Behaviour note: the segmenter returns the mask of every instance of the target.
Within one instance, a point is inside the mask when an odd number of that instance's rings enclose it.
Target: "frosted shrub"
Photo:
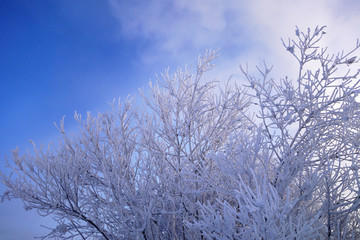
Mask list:
[[[2,199],[21,198],[27,210],[37,209],[40,215],[52,215],[59,225],[43,238],[122,239],[360,239],[359,212],[360,201],[359,188],[359,133],[360,125],[359,82],[357,66],[358,60],[354,53],[360,46],[359,41],[349,53],[330,54],[317,46],[326,32],[318,27],[313,31],[295,31],[296,39],[283,42],[286,49],[300,65],[295,79],[286,78],[276,82],[270,78],[271,69],[266,66],[259,68],[259,76],[252,76],[246,67],[240,69],[249,83],[242,91],[235,83],[220,87],[218,83],[205,80],[203,75],[213,68],[212,61],[218,54],[214,51],[209,51],[199,58],[195,73],[180,69],[172,75],[167,71],[154,83],[150,83],[150,91],[141,92],[145,105],[142,109],[130,98],[113,105],[112,111],[94,116],[90,112],[84,120],[76,113],[75,117],[80,127],[80,133],[76,135],[66,134],[63,120],[58,127],[62,138],[58,146],[50,146],[46,149],[35,147],[35,155],[21,155],[19,150],[15,150],[9,164],[13,174],[8,175],[1,173],[0,181],[8,187]]]

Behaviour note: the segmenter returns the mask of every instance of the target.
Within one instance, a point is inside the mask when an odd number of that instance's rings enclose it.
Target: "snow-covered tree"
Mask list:
[[[299,69],[294,79],[287,78],[277,81],[270,79],[271,70],[265,65],[259,69],[259,77],[254,76],[245,68],[240,69],[249,83],[242,91],[236,84],[227,83],[223,88],[219,83],[205,80],[204,73],[213,68],[211,61],[217,56],[217,51],[209,51],[199,58],[195,74],[188,69],[179,69],[173,76],[166,71],[155,83],[150,83],[150,91],[140,92],[144,102],[143,107],[137,107],[132,98],[113,104],[112,111],[94,116],[89,113],[85,120],[75,113],[80,129],[79,133],[70,135],[65,132],[63,120],[58,127],[62,138],[57,147],[35,148],[35,154],[22,154],[16,149],[8,164],[12,171],[11,175],[1,174],[0,181],[9,188],[3,195],[3,199],[21,198],[26,210],[35,209],[42,215],[52,215],[59,224],[44,238],[79,239],[359,239],[360,183],[359,176],[360,105],[358,97],[360,89],[357,69],[351,68],[358,63],[354,53],[360,46],[359,41],[349,53],[329,54],[318,45],[325,33],[324,26],[303,32],[296,28],[296,39],[283,44],[285,48],[298,61]]]

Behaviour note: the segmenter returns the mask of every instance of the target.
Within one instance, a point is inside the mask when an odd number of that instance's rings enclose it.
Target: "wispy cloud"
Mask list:
[[[110,0],[111,7],[121,26],[121,31],[124,36],[136,39],[145,39],[149,43],[143,52],[142,57],[145,64],[163,64],[165,59],[170,60],[175,59],[179,62],[185,62],[195,55],[202,52],[205,48],[221,49],[222,55],[219,65],[221,72],[233,72],[237,70],[237,66],[247,61],[252,65],[261,63],[263,59],[275,66],[274,75],[287,75],[294,71],[296,63],[291,61],[291,56],[285,52],[279,37],[294,37],[295,24],[302,29],[313,28],[318,25],[328,25],[328,33],[324,42],[334,52],[354,46],[356,40],[360,35],[360,28],[358,28],[360,3],[352,0],[312,0],[296,1],[275,0],[271,1],[263,0],[246,1],[230,0],[225,1],[219,0],[194,0],[172,1],[161,0],[143,1],[124,1]]]

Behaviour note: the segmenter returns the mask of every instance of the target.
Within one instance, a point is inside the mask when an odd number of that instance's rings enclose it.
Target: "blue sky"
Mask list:
[[[274,66],[274,76],[294,75],[295,63],[282,47],[280,37],[294,36],[294,26],[305,27],[313,27],[317,25],[328,25],[326,42],[334,51],[351,48],[360,36],[359,19],[360,4],[355,0],[301,1],[297,3],[283,0],[268,1],[264,0],[245,1],[237,0],[183,0],[179,1],[161,0],[136,0],[132,1],[110,0],[78,0],[74,1],[40,0],[36,1],[16,0],[1,0],[0,5],[0,132],[0,166],[3,171],[5,163],[4,158],[11,154],[10,150],[18,146],[23,150],[31,147],[27,140],[32,139],[38,144],[46,144],[51,141],[56,141],[57,131],[53,123],[66,116],[65,125],[70,131],[76,127],[72,119],[75,110],[85,115],[86,111],[108,111],[107,103],[118,97],[124,98],[129,94],[136,94],[138,88],[145,88],[148,81],[169,66],[174,70],[177,66],[194,65],[198,55],[208,48],[220,49],[221,57],[214,62],[219,66],[211,75],[212,79],[225,80],[232,74],[241,82],[238,66],[248,61],[249,66],[261,63],[264,58]],[[0,239],[26,239],[44,231],[38,225],[45,224],[48,220],[36,217],[36,211],[25,212],[18,200],[13,203],[6,202],[0,205]],[[0,192],[4,192],[4,187],[0,185]]]

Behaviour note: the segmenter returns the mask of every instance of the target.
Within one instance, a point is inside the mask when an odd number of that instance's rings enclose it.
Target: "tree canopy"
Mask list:
[[[324,26],[302,32],[296,27],[295,38],[283,43],[285,48],[299,64],[296,79],[285,78],[276,80],[270,78],[271,70],[265,63],[263,67],[257,67],[258,75],[252,75],[246,66],[239,68],[249,84],[242,87],[230,83],[224,84],[205,80],[203,74],[214,67],[211,62],[217,57],[217,51],[208,51],[200,57],[194,73],[186,68],[171,74],[167,71],[154,83],[149,82],[149,92],[140,92],[145,106],[137,106],[132,97],[114,104],[111,111],[94,116],[90,112],[84,120],[78,113],[74,115],[81,129],[78,134],[70,135],[65,132],[63,120],[58,127],[62,139],[57,146],[50,146],[46,149],[34,147],[35,154],[22,154],[16,149],[8,165],[12,170],[12,174],[1,173],[0,180],[9,189],[3,194],[2,199],[21,198],[24,202],[26,210],[36,209],[40,215],[52,215],[59,225],[43,238],[79,239],[360,239],[359,217],[360,197],[359,159],[360,133],[359,70],[352,67],[358,62],[355,52],[360,46],[359,40],[349,53],[328,54],[327,50],[318,46],[325,33]]]

